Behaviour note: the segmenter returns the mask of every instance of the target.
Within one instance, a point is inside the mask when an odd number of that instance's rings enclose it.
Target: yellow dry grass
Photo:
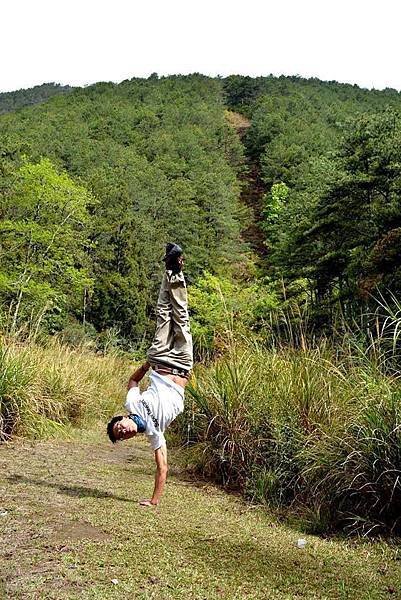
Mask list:
[[[2,340],[1,348],[0,403],[0,430],[6,438],[9,434],[41,438],[58,433],[63,429],[73,426],[87,426],[96,421],[107,419],[122,403],[125,385],[130,368],[129,361],[114,355],[106,355],[96,354],[88,348],[71,348],[62,344],[57,339],[53,339],[44,346],[32,343],[22,344],[12,340]]]
[[[239,130],[244,130],[250,127],[251,123],[246,117],[237,112],[232,111],[228,110],[225,110],[225,117],[228,123],[236,129]]]

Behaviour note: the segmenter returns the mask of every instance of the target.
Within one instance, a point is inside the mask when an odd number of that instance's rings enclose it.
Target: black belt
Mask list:
[[[155,372],[163,374],[170,374],[186,378],[188,379],[190,374],[190,371],[183,369],[182,369],[175,367],[171,367],[166,365],[160,364],[154,364],[156,365],[152,365],[152,368]]]

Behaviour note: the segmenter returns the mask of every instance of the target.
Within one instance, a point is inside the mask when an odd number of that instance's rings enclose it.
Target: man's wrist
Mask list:
[[[149,369],[150,365],[148,363],[144,363],[138,368],[136,372],[141,378],[146,374]]]
[[[129,381],[132,382],[139,383],[149,369],[148,363],[144,363],[144,364],[137,368],[136,370],[131,376]]]

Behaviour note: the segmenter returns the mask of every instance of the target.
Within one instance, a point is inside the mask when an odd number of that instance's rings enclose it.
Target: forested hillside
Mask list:
[[[294,292],[298,301],[309,300],[318,324],[330,323],[339,307],[350,318],[361,310],[378,287],[397,293],[401,291],[400,251],[401,223],[400,187],[401,181],[401,123],[400,119],[401,97],[396,90],[368,91],[354,86],[297,77],[259,78],[232,76],[223,81],[227,104],[252,120],[244,141],[250,161],[257,170],[263,185],[256,211],[268,251],[262,269],[275,280],[284,281],[289,295]]]
[[[116,327],[123,339],[138,345],[146,333],[158,283],[164,244],[169,240],[178,241],[187,251],[187,271],[192,277],[203,270],[234,261],[241,250],[239,190],[236,172],[242,160],[242,150],[235,132],[225,123],[220,82],[201,76],[125,81],[119,85],[102,83],[53,98],[47,103],[0,118],[2,217],[2,267],[0,289],[3,307],[15,326],[33,313],[54,330],[64,327],[67,318],[92,324],[98,331]]]
[[[0,93],[0,114],[11,112],[24,107],[44,102],[53,96],[69,92],[73,89],[69,86],[62,86],[59,84],[51,83],[47,83],[27,89],[21,89],[16,91]]]
[[[401,179],[400,94],[394,90],[368,91],[355,86],[290,77],[229,77],[223,80],[196,75],[159,78],[155,74],[148,79],[133,79],[120,84],[102,83],[63,94],[64,88],[49,85],[15,93],[15,106],[34,98],[41,102],[50,92],[59,94],[43,103],[0,117],[1,264],[0,289],[3,317],[13,330],[28,320],[40,322],[51,332],[85,324],[85,332],[116,331],[125,345],[138,348],[152,328],[153,310],[163,246],[168,239],[180,242],[187,251],[187,275],[199,285],[193,297],[200,321],[194,325],[210,340],[222,313],[216,308],[221,290],[227,294],[228,308],[245,319],[247,328],[260,329],[272,310],[291,299],[311,307],[312,323],[327,326],[340,311],[351,319],[378,289],[401,292],[400,252],[401,224],[400,191]],[[225,117],[226,108],[242,113],[251,123],[238,134]],[[255,245],[258,268],[253,270],[243,237],[251,241],[255,226],[259,231]],[[249,214],[240,201],[241,190],[253,206],[255,223],[249,227]],[[218,276],[198,279],[204,271]],[[231,273],[236,273],[237,282],[231,283]]]

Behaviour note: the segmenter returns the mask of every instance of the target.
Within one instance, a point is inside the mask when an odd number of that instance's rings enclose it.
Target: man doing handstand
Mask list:
[[[168,471],[166,441],[163,432],[184,408],[184,392],[193,363],[192,338],[190,332],[186,284],[182,271],[183,260],[182,251],[178,245],[169,243],[166,247],[166,254],[164,258],[166,269],[161,285],[157,305],[157,321],[155,335],[147,356],[147,361],[132,374],[128,383],[128,390],[125,407],[129,414],[125,416],[114,416],[107,426],[108,436],[113,443],[133,437],[142,432],[147,436],[155,455],[156,469],[154,490],[151,498],[140,502],[141,506],[153,506],[158,504],[163,492]],[[150,384],[145,392],[140,393],[138,385],[151,366]]]

